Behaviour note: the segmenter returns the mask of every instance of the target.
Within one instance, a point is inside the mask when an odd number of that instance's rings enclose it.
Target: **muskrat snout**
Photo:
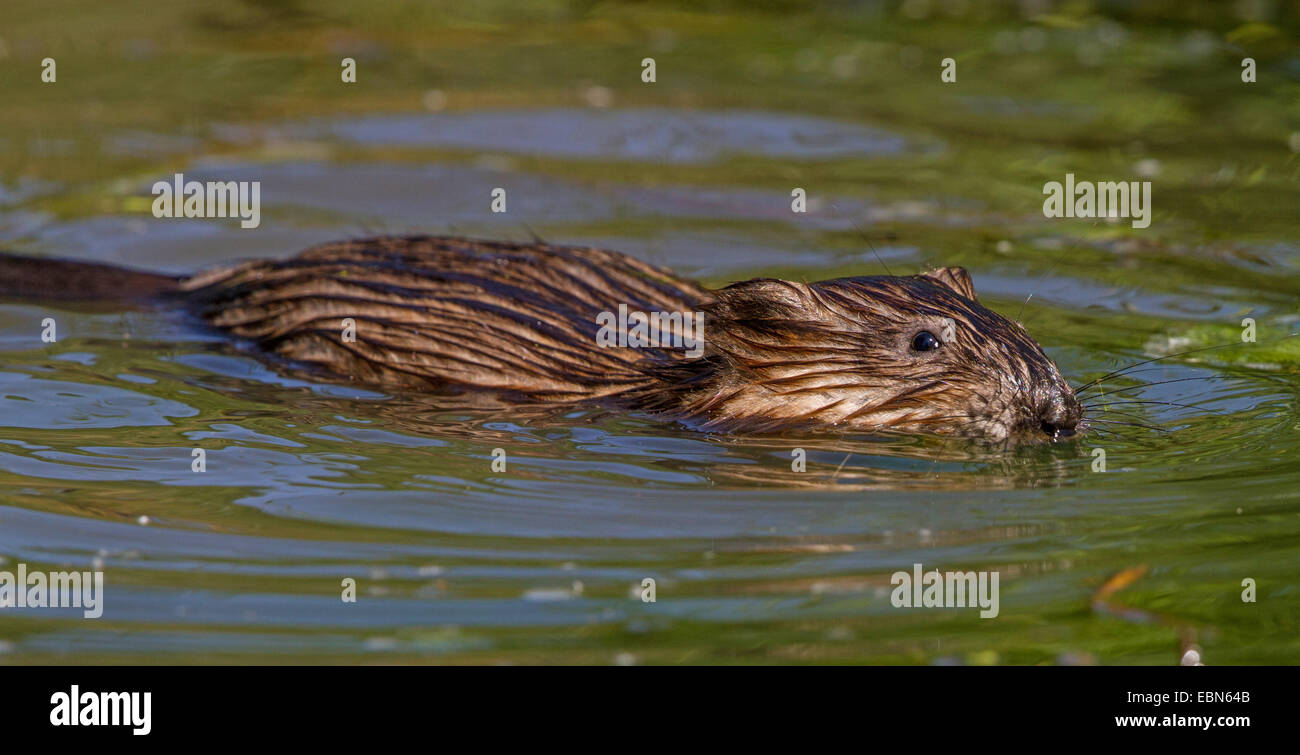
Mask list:
[[[1082,406],[1072,391],[1057,389],[1051,392],[1039,408],[1040,429],[1053,440],[1070,437],[1076,434],[1077,428],[1082,418]]]

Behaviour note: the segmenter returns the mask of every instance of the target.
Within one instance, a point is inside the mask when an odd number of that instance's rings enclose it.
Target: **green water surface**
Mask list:
[[[606,3],[316,2],[163,3],[9,2],[0,38],[0,247],[186,274],[229,259],[288,255],[313,243],[373,233],[448,233],[606,245],[717,285],[762,274],[804,280],[965,265],[986,305],[1023,321],[1076,386],[1131,363],[1204,346],[1233,345],[1157,361],[1086,395],[1111,405],[1093,431],[1070,443],[1002,448],[935,439],[712,435],[646,417],[586,410],[552,417],[446,412],[423,397],[302,381],[166,312],[89,311],[28,302],[0,302],[0,570],[104,570],[104,617],[47,609],[0,609],[0,663],[759,663],[1174,664],[1194,644],[1208,665],[1300,663],[1299,339],[1300,247],[1300,19],[1291,7],[1224,3]],[[193,178],[261,181],[262,224],[153,218],[149,186],[180,171]],[[1152,225],[1043,217],[1043,185],[1070,172],[1085,180],[1152,181]],[[900,609],[890,603],[892,573],[926,567],[1000,574],[1000,615],[982,620],[975,609]],[[489,212],[493,187],[508,188],[508,213]],[[809,213],[790,213],[793,188],[806,189]],[[40,341],[43,318],[57,320],[58,342]],[[357,61],[357,82],[340,81],[342,58]],[[191,471],[191,449],[206,449],[207,472]],[[339,599],[345,578],[357,580],[357,603]],[[1257,81],[1242,82],[1242,58],[1256,60]],[[1141,575],[1113,593],[1102,586],[1123,574]],[[656,579],[656,602],[641,601],[643,579]],[[940,81],[942,59],[954,59],[956,82]],[[56,60],[56,82],[41,82],[44,58]],[[641,81],[644,58],[655,59],[656,82]],[[1255,321],[1256,341],[1242,344],[1243,319]],[[494,448],[508,454],[506,471],[492,471]],[[807,452],[806,471],[791,469],[794,448]]]

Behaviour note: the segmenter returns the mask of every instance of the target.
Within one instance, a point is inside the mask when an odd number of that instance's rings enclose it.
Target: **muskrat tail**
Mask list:
[[[69,260],[29,257],[0,252],[0,299],[99,304],[141,305],[159,301],[177,290],[181,278],[161,274],[136,271],[105,264]]]

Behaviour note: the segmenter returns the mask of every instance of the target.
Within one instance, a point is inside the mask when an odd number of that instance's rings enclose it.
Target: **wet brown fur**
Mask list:
[[[662,269],[612,251],[536,243],[493,242],[449,237],[379,237],[318,246],[284,261],[252,261],[209,271],[172,286],[162,276],[130,274],[116,282],[130,294],[153,295],[165,290],[213,326],[288,360],[312,365],[331,377],[370,385],[447,393],[491,392],[511,402],[525,404],[601,403],[680,418],[708,428],[731,431],[831,427],[856,431],[899,430],[1002,438],[1020,431],[1040,432],[1045,425],[1073,428],[1080,416],[1077,400],[1056,368],[1021,326],[981,306],[963,268],[945,268],[917,276],[870,276],[805,283],[760,278],[711,291]],[[622,303],[632,312],[703,312],[705,350],[691,359],[681,347],[599,347],[597,314],[616,311]],[[948,324],[952,337],[934,352],[916,353],[909,344],[920,329],[940,335]],[[342,338],[346,318],[355,321],[355,342]],[[0,260],[0,278],[13,259]]]

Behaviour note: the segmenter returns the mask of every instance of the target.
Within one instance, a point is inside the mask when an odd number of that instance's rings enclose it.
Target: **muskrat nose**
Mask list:
[[[1060,391],[1052,394],[1040,409],[1039,416],[1042,431],[1054,439],[1073,436],[1082,417],[1082,408],[1078,401],[1073,395]]]
[[[1070,437],[1074,435],[1076,431],[1073,427],[1068,427],[1051,424],[1045,421],[1041,425],[1041,430],[1054,439],[1065,437]]]

